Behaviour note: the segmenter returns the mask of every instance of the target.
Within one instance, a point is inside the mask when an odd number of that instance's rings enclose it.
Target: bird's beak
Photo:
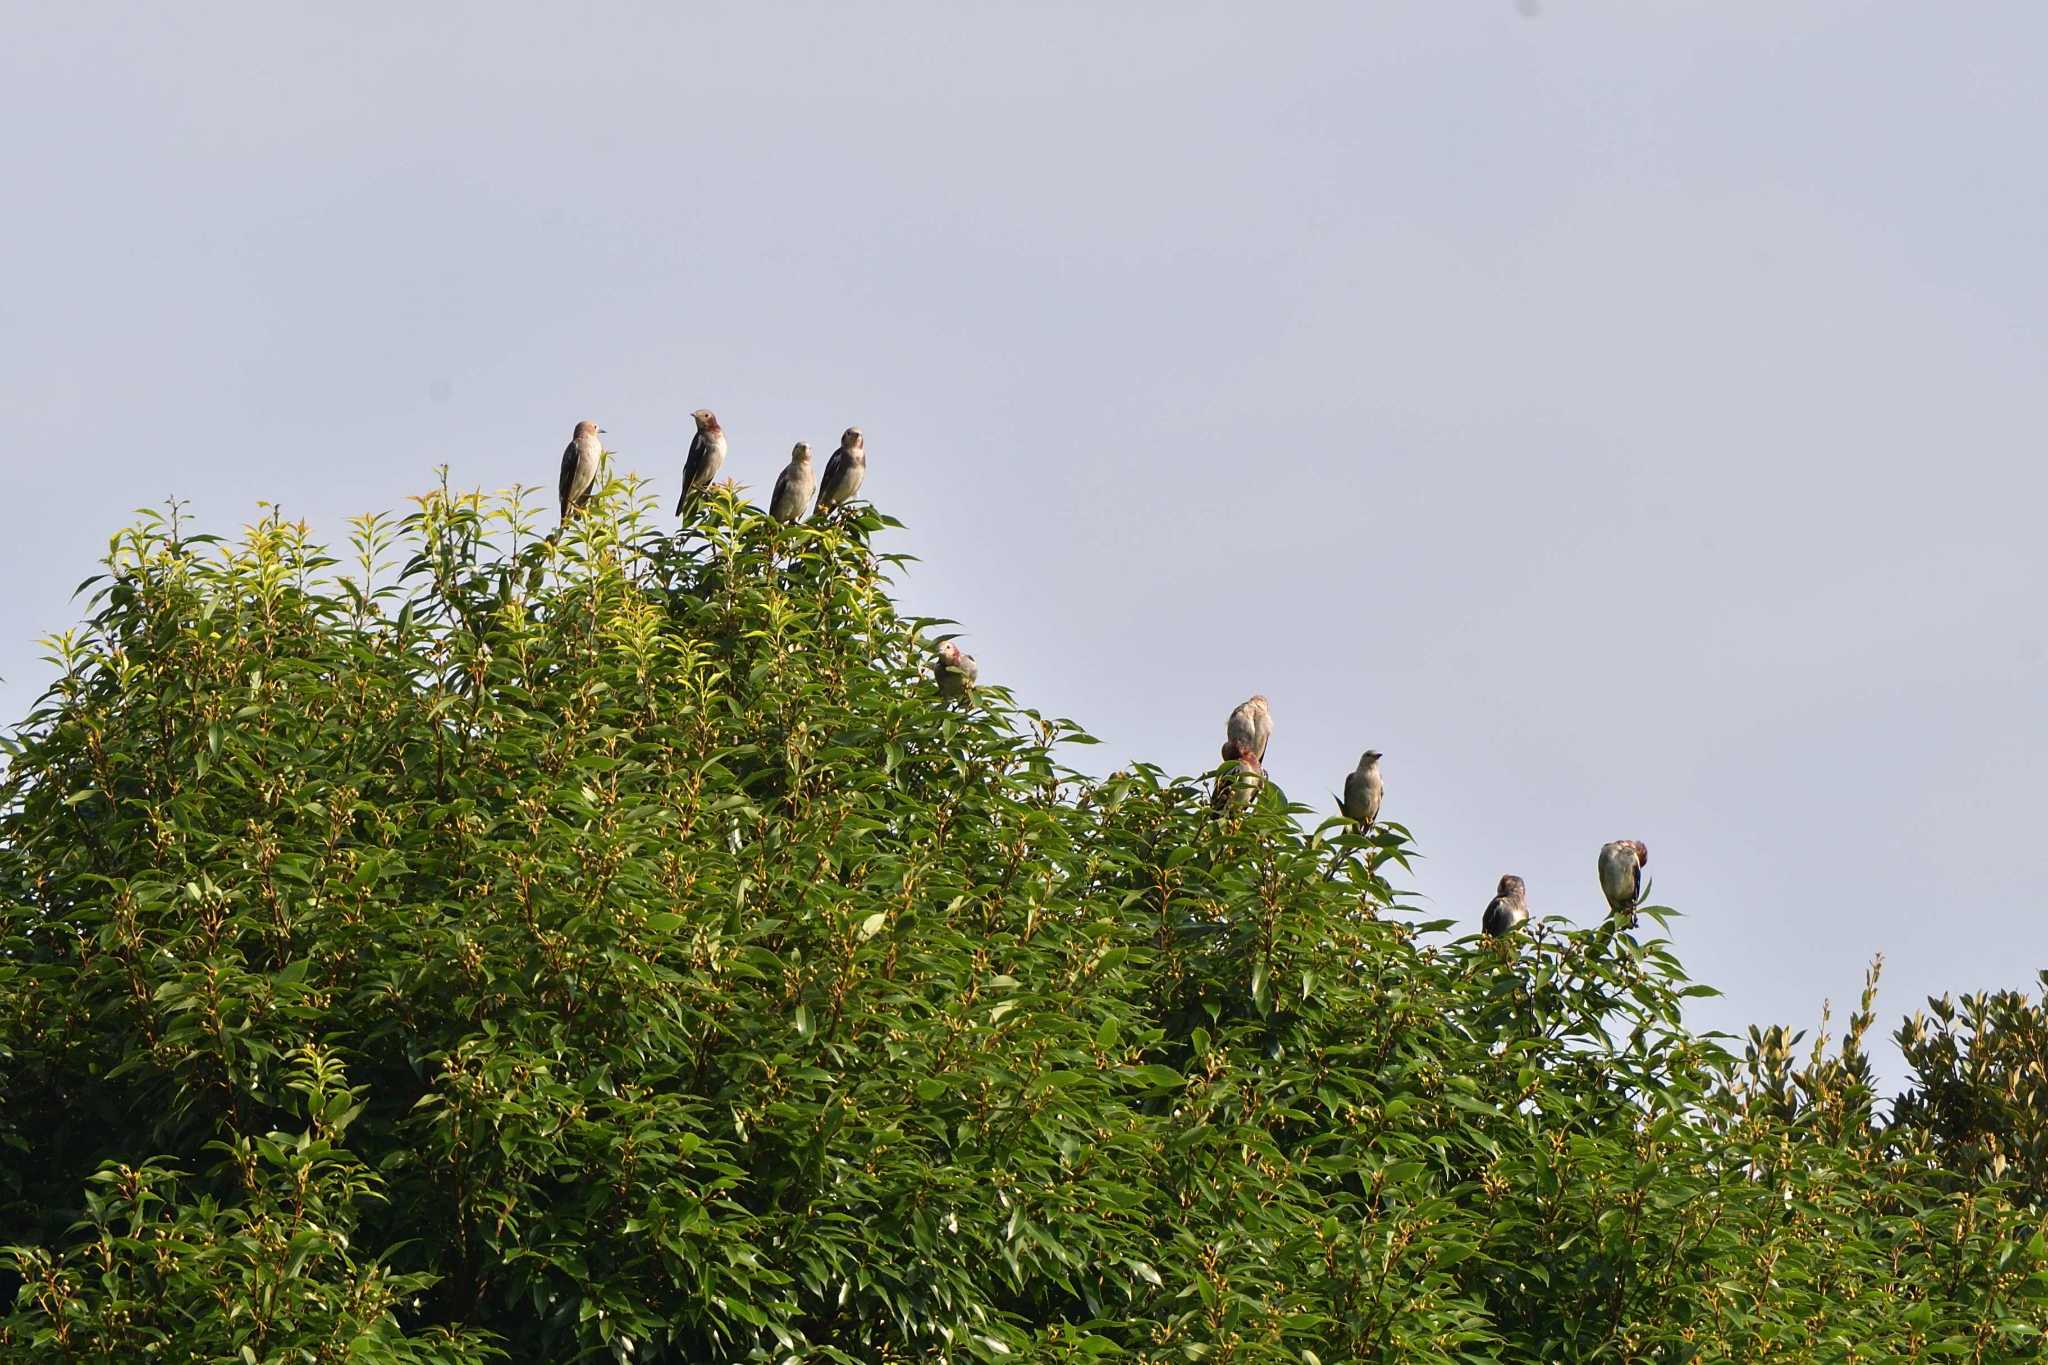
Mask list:
[[[608,430],[600,427],[598,430],[598,434],[608,434]]]

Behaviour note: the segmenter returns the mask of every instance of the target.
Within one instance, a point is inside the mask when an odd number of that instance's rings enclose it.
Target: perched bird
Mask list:
[[[1247,807],[1255,798],[1265,778],[1263,767],[1233,740],[1226,740],[1220,753],[1228,769],[1216,779],[1211,798],[1211,809],[1220,813],[1229,809]]]
[[[866,464],[864,437],[859,429],[851,427],[844,432],[838,448],[829,459],[818,489],[817,512],[821,516],[830,510],[846,503],[856,495],[864,480]]]
[[[801,519],[809,509],[815,484],[810,448],[806,442],[795,442],[790,460],[778,478],[770,502],[770,513],[775,519],[788,523]]]
[[[1368,750],[1362,755],[1356,769],[1347,775],[1340,809],[1345,816],[1367,830],[1377,820],[1383,797],[1383,783],[1379,768],[1380,752]]]
[[[698,410],[692,414],[697,430],[690,445],[683,474],[683,485],[675,513],[682,515],[689,501],[710,486],[722,467],[727,451],[726,437],[715,415],[708,410]]]
[[[1268,700],[1261,694],[1255,694],[1232,711],[1227,723],[1226,736],[1236,743],[1242,752],[1262,765],[1272,733],[1273,725]]]
[[[1482,918],[1482,929],[1487,936],[1500,937],[1519,927],[1528,919],[1526,889],[1522,878],[1509,874],[1500,878],[1496,894],[1488,904]]]
[[[595,486],[603,451],[600,437],[605,431],[594,421],[582,421],[576,424],[571,439],[563,453],[559,479],[559,492],[562,521],[586,500]]]
[[[956,700],[965,698],[974,688],[978,679],[978,666],[972,656],[966,654],[950,639],[938,645],[934,665],[934,671],[940,694],[946,698]]]
[[[1641,869],[1647,864],[1647,846],[1638,840],[1621,840],[1607,843],[1601,848],[1597,863],[1600,886],[1614,914],[1631,912],[1639,905],[1645,890]]]

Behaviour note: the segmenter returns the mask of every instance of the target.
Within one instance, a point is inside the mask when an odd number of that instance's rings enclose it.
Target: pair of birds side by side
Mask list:
[[[1649,886],[1642,872],[1647,863],[1647,846],[1641,840],[1614,840],[1602,846],[1597,859],[1598,880],[1612,915],[1631,915],[1640,905]],[[1521,877],[1510,874],[1501,876],[1496,893],[1481,916],[1484,934],[1497,938],[1507,935],[1529,920],[1526,885]]]
[[[813,476],[809,443],[796,442],[789,462],[778,478],[770,501],[769,514],[786,523],[798,521],[815,507],[819,516],[846,503],[856,495],[865,477],[866,459],[864,437],[859,428],[847,428],[820,481]],[[563,454],[558,487],[561,519],[565,521],[594,491],[603,451],[600,438],[605,432],[596,422],[579,421]],[[696,429],[686,457],[676,515],[683,516],[692,501],[709,489],[725,463],[728,440],[714,412],[700,409],[692,414]]]
[[[1269,699],[1256,693],[1229,713],[1221,756],[1229,769],[1217,782],[1212,798],[1212,809],[1247,805],[1265,780],[1264,760],[1274,728]],[[1345,816],[1368,830],[1377,820],[1385,793],[1379,764],[1383,755],[1374,749],[1364,752],[1356,769],[1347,775],[1339,808]]]
[[[864,480],[866,463],[864,437],[858,428],[847,428],[837,449],[827,462],[821,481],[813,475],[811,448],[806,442],[795,442],[790,460],[778,477],[769,504],[770,515],[781,522],[794,523],[811,511],[815,496],[816,515],[822,515],[852,499]],[[722,433],[718,442],[723,450]]]
[[[1269,703],[1263,695],[1256,694],[1230,712],[1226,725],[1226,738],[1220,752],[1228,771],[1217,778],[1211,798],[1211,809],[1219,812],[1250,805],[1265,781],[1264,758],[1272,735],[1272,720]]]

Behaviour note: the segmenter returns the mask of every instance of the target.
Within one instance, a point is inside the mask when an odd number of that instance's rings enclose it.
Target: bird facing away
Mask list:
[[[1221,755],[1227,768],[1216,779],[1211,798],[1211,810],[1218,812],[1250,806],[1264,780],[1264,769],[1233,740],[1226,740],[1221,749]]]
[[[1380,752],[1368,750],[1362,755],[1356,769],[1346,776],[1341,807],[1343,814],[1360,825],[1362,830],[1367,829],[1377,820],[1383,797],[1383,782],[1379,769]]]
[[[561,517],[563,521],[588,498],[595,485],[603,451],[600,436],[605,432],[595,421],[582,421],[576,424],[571,439],[563,453],[558,486]]]
[[[972,656],[966,654],[950,639],[938,645],[934,665],[934,671],[940,694],[950,700],[964,699],[974,688],[978,679],[978,666]]]
[[[1642,869],[1647,863],[1647,846],[1638,840],[1621,840],[1607,843],[1601,848],[1598,859],[1599,882],[1613,914],[1632,912],[1640,902],[1644,891]]]
[[[1227,723],[1226,736],[1237,744],[1241,752],[1263,765],[1273,726],[1268,700],[1261,694],[1255,694],[1232,711]]]
[[[1482,917],[1482,929],[1488,936],[1501,937],[1522,925],[1528,918],[1526,887],[1521,877],[1510,874],[1500,878],[1496,894],[1488,904]]]
[[[829,459],[820,482],[817,499],[817,513],[821,515],[850,501],[858,492],[864,480],[866,464],[864,438],[859,428],[849,427],[844,433],[838,448]]]
[[[810,449],[807,443],[800,441],[794,444],[790,460],[778,478],[770,502],[770,514],[778,520],[789,524],[801,519],[809,509],[815,484]]]
[[[724,462],[727,450],[727,440],[716,416],[708,410],[698,410],[692,414],[697,429],[690,445],[683,474],[683,485],[675,513],[681,516],[692,498],[707,489],[718,474]]]

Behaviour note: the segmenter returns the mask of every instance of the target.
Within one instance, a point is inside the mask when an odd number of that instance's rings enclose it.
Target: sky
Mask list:
[[[31,5],[14,0],[0,57],[0,155],[11,206],[0,218],[0,477],[12,528],[0,545],[0,718],[23,716],[51,675],[34,640],[78,620],[70,595],[135,508],[183,497],[204,529],[234,533],[267,499],[341,542],[349,515],[403,506],[445,462],[458,486],[550,485],[574,422],[601,420],[620,462],[673,494],[698,406],[720,413],[735,474],[762,498],[796,438],[825,453],[849,423],[868,433],[868,497],[907,524],[908,609],[959,619],[985,676],[1105,741],[1076,755],[1102,772],[1137,757],[1186,773],[1212,766],[1229,709],[1255,690],[1273,699],[1272,776],[1294,799],[1326,805],[1364,748],[1385,751],[1386,815],[1413,828],[1424,857],[1409,888],[1435,913],[1475,921],[1503,871],[1525,876],[1535,912],[1598,920],[1597,847],[1639,837],[1688,972],[1726,992],[1693,1012],[1702,1028],[1847,1017],[1873,954],[1886,956],[1879,1032],[1934,993],[2029,986],[2048,960],[2034,861],[2047,756],[2048,179],[2039,172],[2048,6],[1618,0],[1419,0],[1314,4]]]

